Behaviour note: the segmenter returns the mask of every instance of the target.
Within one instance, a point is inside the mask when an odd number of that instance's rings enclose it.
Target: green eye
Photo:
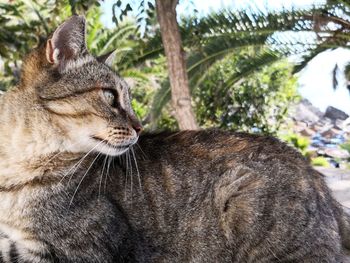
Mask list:
[[[113,92],[114,91],[108,90],[103,90],[103,93],[105,98],[107,102],[110,106],[114,106],[115,104],[115,96]]]

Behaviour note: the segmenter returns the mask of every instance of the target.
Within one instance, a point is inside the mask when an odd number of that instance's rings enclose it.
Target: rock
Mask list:
[[[308,128],[304,128],[304,129],[300,131],[300,133],[302,136],[311,137],[315,135],[317,133],[312,129]]]
[[[319,109],[315,107],[306,99],[302,99],[299,104],[297,104],[295,108],[294,113],[292,116],[294,120],[309,123],[314,123],[318,121],[323,115],[323,114]]]
[[[325,156],[326,154],[324,149],[320,148],[317,150],[318,157],[319,156]]]
[[[326,155],[333,158],[346,159],[350,157],[350,156],[349,152],[343,149],[333,148],[328,148],[324,149]]]
[[[340,166],[339,162],[335,161],[334,159],[330,159],[329,161],[330,165],[334,167],[335,168],[340,168]]]
[[[350,118],[346,119],[342,124],[342,128],[345,132],[350,133]]]
[[[333,128],[334,127],[330,119],[325,118],[316,123],[312,124],[310,128],[317,132],[322,134],[323,133]],[[329,119],[329,123],[328,121]]]
[[[318,122],[317,124],[319,125],[328,126],[333,126],[333,123],[332,119],[331,119],[327,117],[322,117]]]
[[[336,121],[335,119],[334,127],[340,130],[344,130],[345,126],[345,121],[343,120],[337,119]]]
[[[321,135],[323,137],[327,139],[332,139],[332,138],[340,136],[343,132],[341,130],[333,128],[327,130],[322,132]]]
[[[339,119],[342,120],[346,120],[349,116],[349,115],[342,111],[334,107],[330,106],[328,107],[327,108],[324,117],[327,117],[335,121],[335,120]]]
[[[319,138],[313,138],[312,143],[311,141],[311,146],[317,148],[325,147],[325,143]]]
[[[330,143],[337,145],[341,144],[345,142],[345,140],[343,136],[342,137],[338,136],[334,138],[332,138],[330,139]]]
[[[294,132],[299,133],[306,128],[307,128],[307,124],[303,122],[294,122],[294,124],[293,128]]]

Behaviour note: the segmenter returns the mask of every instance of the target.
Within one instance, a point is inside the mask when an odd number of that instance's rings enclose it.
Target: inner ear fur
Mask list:
[[[112,51],[107,53],[103,55],[99,56],[96,58],[98,61],[107,65],[110,67],[112,67],[113,64],[115,59],[116,54],[116,50],[114,50]]]
[[[47,72],[52,69],[59,72],[65,68],[66,62],[77,59],[88,54],[85,37],[86,32],[85,17],[75,15],[71,17],[63,23],[49,36],[47,41],[43,41],[37,48],[33,50],[25,57],[21,70],[21,81],[20,86],[33,86],[38,81],[40,81],[43,72]]]
[[[87,49],[85,40],[86,30],[85,19],[83,16],[79,16],[75,15],[67,20],[56,29],[51,38],[49,38],[46,44],[46,60],[51,64],[58,66],[64,67],[65,62],[76,59],[87,54]]]

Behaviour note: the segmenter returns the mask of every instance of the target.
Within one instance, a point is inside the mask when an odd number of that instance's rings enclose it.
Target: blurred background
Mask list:
[[[333,178],[350,176],[350,0],[330,0],[326,1],[302,0],[245,1],[241,0],[160,0],[85,0],[0,0],[0,89],[4,91],[16,85],[20,77],[21,62],[30,49],[42,42],[60,23],[73,14],[85,15],[87,19],[87,44],[92,54],[99,55],[116,50],[116,57],[113,68],[128,81],[131,88],[134,108],[147,130],[208,128],[213,127],[230,130],[267,134],[276,136],[294,146],[320,170]]]

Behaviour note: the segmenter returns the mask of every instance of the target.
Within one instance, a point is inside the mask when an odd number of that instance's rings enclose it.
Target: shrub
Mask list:
[[[281,139],[297,149],[305,156],[309,155],[308,154],[307,149],[310,144],[310,140],[307,138],[294,133],[289,133],[289,134],[281,136]]]
[[[311,160],[312,165],[316,166],[329,167],[329,163],[325,157],[319,156],[320,157],[316,157]]]
[[[296,80],[291,73],[292,68],[290,64],[284,61],[275,63],[272,65],[263,67],[260,72],[254,73],[238,81],[230,86],[227,86],[226,80],[237,71],[237,64],[239,64],[239,54],[236,57],[223,60],[209,74],[199,87],[194,92],[193,96],[196,103],[196,109],[197,119],[202,127],[210,127],[214,126],[227,129],[270,134],[276,134],[280,127],[285,121],[289,107],[294,102],[298,100],[296,85]]]

